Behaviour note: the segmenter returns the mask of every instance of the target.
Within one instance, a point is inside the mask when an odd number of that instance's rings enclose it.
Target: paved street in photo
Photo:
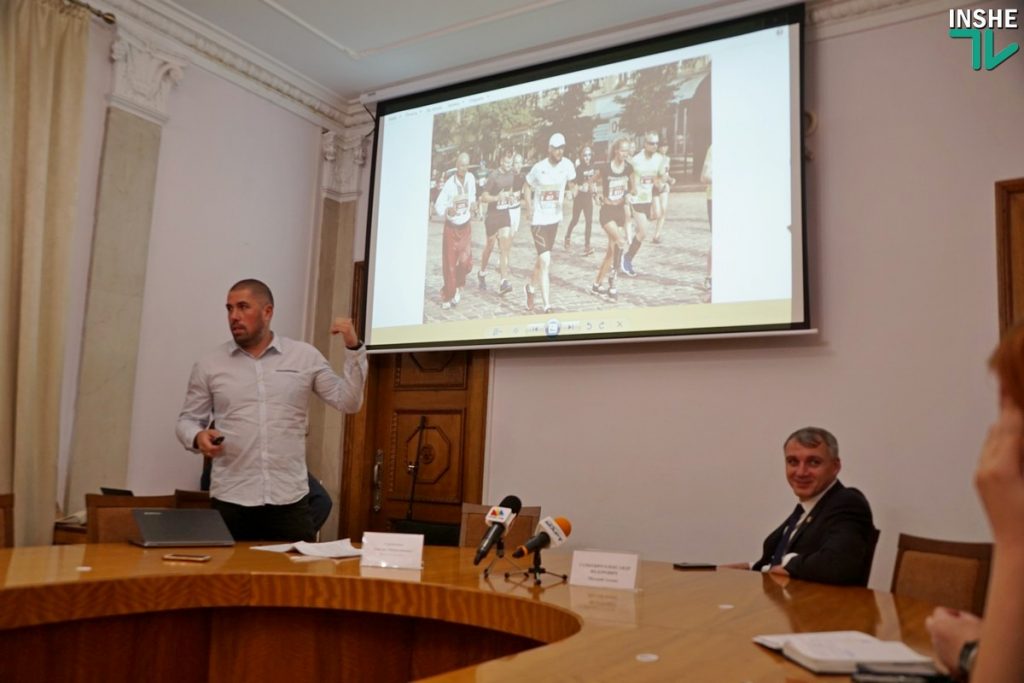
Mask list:
[[[710,294],[705,288],[710,234],[703,186],[675,187],[669,199],[668,215],[662,230],[660,244],[653,243],[654,221],[650,222],[646,239],[633,261],[637,278],[620,274],[617,281],[618,299],[615,303],[589,292],[608,245],[607,234],[598,224],[599,207],[594,205],[591,243],[594,253],[584,257],[585,221],[582,215],[572,234],[572,243],[568,252],[562,244],[572,215],[572,201],[567,201],[551,255],[551,304],[556,314],[708,302]],[[443,311],[440,292],[442,287],[441,254],[443,221],[436,217],[430,220],[424,300],[424,322],[483,319],[527,314],[524,286],[530,279],[536,259],[528,218],[524,215],[512,244],[509,279],[514,290],[500,297],[499,251],[496,243],[490,258],[485,291],[479,288],[477,275],[484,246],[485,232],[482,218],[472,220],[472,251],[473,269],[468,276],[458,306]],[[541,313],[542,304],[538,288],[534,312]],[[600,285],[607,288],[607,276]]]

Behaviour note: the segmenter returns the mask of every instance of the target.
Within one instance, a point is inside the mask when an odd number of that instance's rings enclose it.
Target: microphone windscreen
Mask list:
[[[517,496],[509,495],[502,499],[498,506],[510,509],[515,515],[519,514],[522,508],[522,502]]]
[[[572,530],[572,526],[569,520],[563,517],[556,517],[554,520],[556,524],[560,527],[566,537],[570,535]]]

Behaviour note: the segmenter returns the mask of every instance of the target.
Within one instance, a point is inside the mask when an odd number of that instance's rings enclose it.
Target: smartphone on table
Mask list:
[[[190,562],[201,563],[210,561],[211,556],[207,554],[189,553],[166,553],[162,559],[166,561],[171,561]]]

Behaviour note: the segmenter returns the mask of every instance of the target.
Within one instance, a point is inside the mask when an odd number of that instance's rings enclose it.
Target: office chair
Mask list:
[[[132,514],[132,509],[141,508],[174,508],[176,504],[175,495],[151,496],[108,496],[100,494],[86,494],[87,528],[86,543],[100,543],[130,541],[139,537],[138,529]]]
[[[483,537],[487,528],[485,517],[492,506],[463,502],[459,540],[459,547],[475,547]],[[534,533],[537,524],[541,517],[541,506],[522,507],[520,512],[514,520],[504,539],[505,547],[510,551],[525,543]]]
[[[892,594],[916,598],[947,607],[970,611],[979,615],[983,613],[991,563],[992,543],[966,543],[924,538],[900,533],[891,589]]]

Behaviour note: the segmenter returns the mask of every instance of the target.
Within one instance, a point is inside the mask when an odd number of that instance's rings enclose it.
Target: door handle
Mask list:
[[[374,456],[374,461],[372,473],[372,509],[374,513],[380,512],[382,508],[382,497],[381,476],[384,454],[382,449],[377,449]]]

